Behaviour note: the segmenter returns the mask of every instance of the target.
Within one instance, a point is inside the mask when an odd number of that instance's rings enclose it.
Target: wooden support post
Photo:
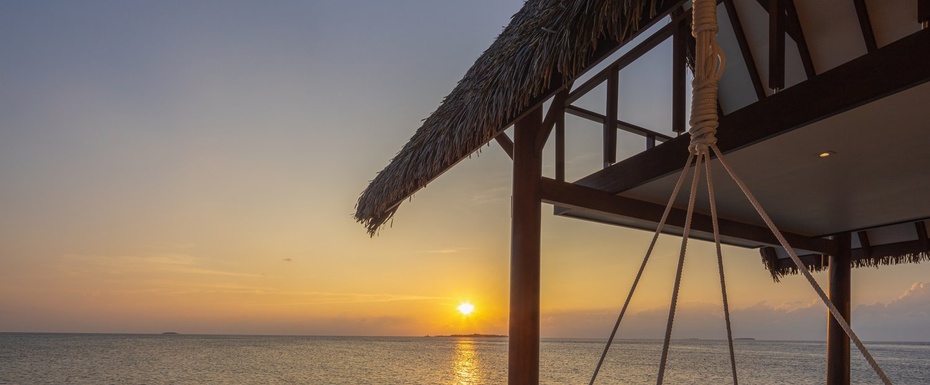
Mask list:
[[[781,0],[769,0],[769,7],[769,88],[778,91],[784,88],[785,78],[785,9]]]
[[[510,308],[508,377],[510,385],[535,385],[539,384],[540,268],[541,204],[540,184],[542,164],[541,148],[536,145],[542,126],[542,108],[538,107],[514,123],[514,152],[511,251]]]
[[[565,120],[564,107],[563,109],[563,113],[556,118],[555,129],[556,142],[555,143],[555,172],[556,180],[565,181]]]
[[[922,28],[928,28],[928,23],[930,23],[930,0],[918,0],[918,22],[922,24]]]
[[[686,74],[687,68],[686,57],[687,41],[690,34],[690,29],[686,22],[687,18],[678,22],[673,39],[672,100],[672,130],[679,134],[683,133],[687,130],[686,107]]]
[[[930,250],[930,237],[928,237],[926,225],[924,221],[915,222],[915,228],[917,232],[918,237],[918,241],[919,241],[923,250]]]
[[[830,257],[829,270],[829,296],[831,301],[847,321],[851,324],[850,316],[851,284],[851,237],[849,233],[844,233],[834,237],[838,248],[837,252]],[[850,385],[850,340],[844,331],[828,312],[827,349],[827,385]]]
[[[605,168],[617,162],[617,120],[618,116],[619,70],[611,70],[607,82],[606,109],[606,117],[603,126],[603,159]]]

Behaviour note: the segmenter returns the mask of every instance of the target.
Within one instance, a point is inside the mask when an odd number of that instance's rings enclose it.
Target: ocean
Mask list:
[[[193,335],[58,334],[0,333],[0,384],[400,384],[506,384],[507,342],[505,338],[244,336]],[[752,340],[735,342],[739,379],[740,384],[824,384],[825,342],[759,341]],[[729,364],[725,341],[699,340],[676,340],[671,347],[665,384],[730,384]],[[587,384],[605,341],[582,339],[546,339],[541,342],[541,384]],[[597,384],[654,384],[662,343],[655,340],[623,340],[615,342],[598,378]],[[895,384],[930,384],[930,343],[872,342],[866,345]],[[855,348],[851,355],[853,384],[881,383]]]

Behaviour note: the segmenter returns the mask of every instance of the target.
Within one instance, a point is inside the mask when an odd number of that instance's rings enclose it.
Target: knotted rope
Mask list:
[[[693,19],[692,31],[696,44],[694,78],[692,82],[692,104],[689,133],[691,137],[689,152],[697,158],[679,258],[657,379],[657,384],[662,385],[671,339],[671,335],[676,309],[687,242],[689,235],[701,163],[705,160],[710,202],[712,210],[713,227],[720,274],[720,278],[732,373],[733,385],[738,383],[732,339],[732,335],[720,247],[720,243],[712,181],[710,177],[710,147],[714,146],[717,140],[715,135],[718,125],[717,104],[718,82],[726,66],[725,56],[716,41],[718,29],[715,0],[694,0],[692,8]]]
[[[692,94],[693,98],[689,132],[691,139],[689,146],[689,156],[662,215],[643,261],[591,379],[590,384],[594,382],[642,275],[659,235],[662,231],[670,211],[693,160],[695,168],[683,232],[678,264],[657,380],[657,385],[663,382],[684,262],[700,175],[699,171],[703,162],[708,182],[708,191],[721,287],[733,382],[737,384],[737,377],[728,302],[723,267],[718,220],[710,165],[711,155],[715,155],[729,175],[733,179],[805,277],[841,327],[855,344],[884,384],[891,385],[890,381],[845,319],[819,286],[748,188],[727,163],[723,154],[716,145],[716,130],[718,126],[717,107],[718,82],[726,65],[725,56],[716,41],[717,27],[715,0],[693,0],[693,16],[692,33],[696,40],[696,54]]]
[[[693,0],[693,13],[692,34],[695,38],[696,46],[694,76],[692,83],[692,108],[689,122],[691,139],[689,150],[692,154],[700,155],[708,152],[708,147],[716,142],[715,136],[718,125],[717,107],[718,81],[721,76],[726,65],[725,56],[716,41],[716,35],[718,31],[716,7],[716,0]]]

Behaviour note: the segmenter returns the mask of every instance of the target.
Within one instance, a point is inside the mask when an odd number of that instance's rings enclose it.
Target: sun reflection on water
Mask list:
[[[460,339],[455,341],[453,370],[454,374],[453,379],[450,385],[466,385],[483,383],[479,364],[480,362],[477,352],[474,340],[468,339]]]

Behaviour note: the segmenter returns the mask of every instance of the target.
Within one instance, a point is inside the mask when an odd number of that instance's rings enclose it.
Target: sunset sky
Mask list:
[[[402,206],[391,227],[372,239],[351,216],[357,197],[500,32],[523,1],[347,0],[254,2],[238,1],[20,1],[0,1],[0,332],[99,332],[342,335],[410,335],[508,332],[510,160],[494,143],[441,177]],[[542,331],[544,337],[606,337],[649,241],[649,233],[552,216],[550,206],[543,206]],[[774,339],[824,339],[826,311],[802,277],[791,276],[776,284],[764,270],[756,249],[724,248],[735,336]],[[853,270],[853,326],[864,340],[930,340],[930,264]],[[714,257],[710,243],[691,243],[675,336],[712,338],[724,336]],[[628,338],[661,338],[677,259],[677,239],[664,236],[620,334]],[[582,177],[580,163],[598,157],[597,143],[569,159],[573,178]],[[468,300],[475,311],[464,317],[456,308]],[[623,108],[641,110],[634,100]],[[597,139],[598,130],[581,135]],[[825,285],[825,273],[815,275]]]

